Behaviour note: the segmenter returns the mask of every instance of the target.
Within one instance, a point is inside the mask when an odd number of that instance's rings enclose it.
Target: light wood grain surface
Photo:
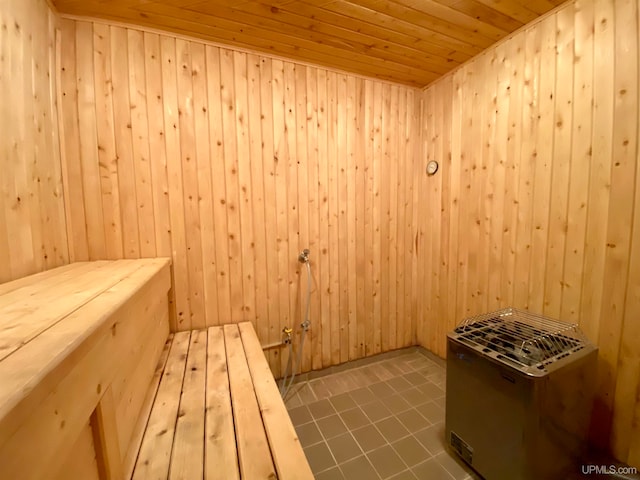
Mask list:
[[[69,175],[77,168],[83,176],[69,179],[70,188],[90,192],[89,203],[99,191],[104,222],[99,232],[83,237],[80,245],[70,242],[75,257],[90,259],[172,255],[174,277],[172,331],[251,320],[263,345],[280,340],[283,326],[294,327],[297,337],[306,299],[306,269],[296,260],[301,249],[310,248],[312,270],[311,329],[302,358],[302,369],[320,368],[407,345],[416,340],[411,310],[422,290],[405,270],[415,263],[413,223],[422,218],[413,199],[413,179],[422,169],[419,153],[419,94],[417,90],[172,37],[94,23],[66,20],[62,21],[62,65],[86,65],[77,52],[91,49],[93,69],[83,77],[94,85],[89,89],[73,75],[62,76],[62,92],[95,92],[94,119],[78,124],[81,105],[64,104],[63,117],[78,128],[66,132],[67,137],[83,136],[82,129],[100,125],[98,141],[90,155],[66,156]],[[271,369],[278,378],[288,359],[277,349],[269,352]],[[87,221],[76,221],[77,210],[67,218],[74,232],[89,225],[90,208],[85,211]],[[81,167],[82,162],[98,162],[104,169]]]
[[[133,478],[190,478],[313,479],[312,473],[253,327],[248,321],[175,334],[168,358],[151,412],[134,472]]]
[[[128,0],[111,1],[108,5],[98,0],[53,0],[54,5],[64,14],[87,16],[130,23],[196,37],[342,70],[416,86],[423,86],[561,3],[561,0],[543,0],[539,2],[527,2],[520,0],[462,0],[396,0],[258,1],[254,0],[209,2],[188,0],[154,0],[141,3]]]
[[[418,333],[420,344],[444,356],[445,333],[465,317],[511,305],[579,324],[591,340],[599,346],[598,395],[594,416],[593,441],[611,449],[618,459],[639,465],[640,353],[637,236],[639,151],[638,146],[638,2],[584,1],[570,2],[551,16],[521,32],[425,90],[422,123],[425,160],[439,160],[443,172],[420,180],[420,204],[426,207],[418,251],[431,256],[424,262],[427,292],[423,297]]]
[[[13,478],[38,478],[84,472],[90,479],[95,466],[101,478],[122,478],[125,469],[123,461],[139,445],[131,443],[133,425],[140,414],[145,396],[153,375],[153,367],[168,333],[168,290],[170,286],[169,259],[147,259],[73,264],[34,276],[32,283],[24,279],[15,281],[15,288],[5,284],[0,300],[1,309],[0,342],[4,346],[0,369],[0,457],[3,463],[3,474]],[[141,358],[142,352],[151,359]]]
[[[0,283],[19,278],[68,263],[69,259],[60,156],[56,91],[56,43],[55,38],[58,18],[49,8],[45,0],[7,0],[0,9],[0,81],[0,123],[2,130],[0,137],[0,235]]]

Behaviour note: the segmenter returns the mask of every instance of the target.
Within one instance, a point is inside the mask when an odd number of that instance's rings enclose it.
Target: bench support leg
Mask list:
[[[115,406],[111,387],[109,386],[102,397],[91,417],[91,424],[93,433],[98,465],[101,479],[108,480],[113,480],[122,479],[124,474],[123,472],[122,461],[118,439],[118,434],[115,419]]]

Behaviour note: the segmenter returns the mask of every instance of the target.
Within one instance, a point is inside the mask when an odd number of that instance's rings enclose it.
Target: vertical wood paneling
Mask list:
[[[597,400],[592,422],[593,441],[612,450],[618,459],[637,465],[640,460],[640,395],[638,271],[639,150],[638,145],[639,105],[638,97],[639,17],[637,1],[576,0],[488,51],[423,91],[422,124],[424,161],[434,158],[441,164],[440,178],[419,176],[413,186],[422,192],[423,215],[429,220],[418,224],[418,264],[429,272],[439,271],[437,281],[424,281],[429,292],[419,297],[420,343],[443,356],[447,330],[465,317],[510,305],[580,324],[600,349]],[[440,137],[451,138],[450,162],[440,146]],[[439,284],[448,285],[446,302],[441,300]],[[447,241],[435,242],[430,230],[436,230]],[[437,269],[435,262],[446,257],[449,267]]]
[[[123,246],[118,179],[118,173],[113,109],[112,92],[111,53],[109,27],[105,25],[96,25],[93,29],[93,41],[94,91],[95,95],[94,102],[96,113],[96,124],[98,147],[98,159],[100,170],[100,187],[97,192],[101,197],[105,242],[105,258],[110,259],[123,258]]]
[[[312,270],[311,329],[303,347],[302,370],[316,369],[414,343],[416,336],[412,308],[425,293],[422,285],[414,285],[415,222],[424,219],[414,203],[414,176],[423,169],[419,156],[419,91],[400,86],[158,34],[95,23],[66,20],[63,27],[62,62],[72,70],[63,84],[73,98],[77,87],[81,98],[64,100],[63,119],[74,128],[65,131],[66,169],[78,177],[69,188],[81,206],[70,214],[74,258],[171,255],[173,259],[174,331],[248,320],[253,322],[263,344],[279,341],[284,326],[294,328],[294,350],[298,351],[307,291],[306,268],[297,261],[301,249],[309,247]],[[288,358],[286,350],[269,350],[269,362],[276,376],[282,375]],[[105,220],[88,222],[88,217],[97,204]],[[97,135],[79,138],[80,130],[97,130]]]
[[[0,12],[0,123],[2,130],[0,137],[0,283],[58,266],[69,262],[62,173],[58,140],[58,115],[56,93],[61,84],[56,69],[56,30],[59,22],[44,0],[10,0],[3,2]],[[65,77],[75,84],[75,79],[65,73]],[[68,102],[76,102],[75,96]]]

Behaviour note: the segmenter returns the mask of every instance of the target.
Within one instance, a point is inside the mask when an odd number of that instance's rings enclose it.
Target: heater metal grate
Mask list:
[[[590,343],[577,324],[569,324],[512,308],[469,318],[462,321],[450,335],[460,341],[496,359],[528,373],[537,371],[544,372],[547,366],[581,350]]]

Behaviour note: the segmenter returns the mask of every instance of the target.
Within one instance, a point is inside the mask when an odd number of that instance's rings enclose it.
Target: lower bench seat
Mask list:
[[[133,475],[133,479],[196,478],[229,480],[236,479],[312,479],[314,478],[251,323],[246,322],[187,332],[177,333],[170,337],[168,354],[163,357],[162,373],[152,391],[155,397],[144,433]]]

